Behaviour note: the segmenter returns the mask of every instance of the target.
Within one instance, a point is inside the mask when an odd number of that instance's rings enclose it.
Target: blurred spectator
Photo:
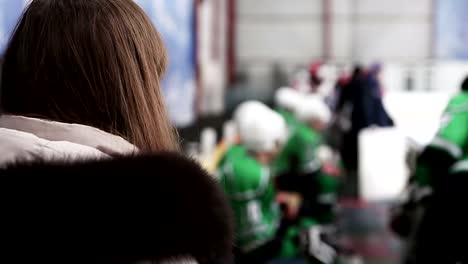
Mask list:
[[[343,71],[339,76],[334,88],[333,93],[330,100],[328,102],[331,108],[335,111],[337,110],[338,106],[338,101],[341,97],[342,93],[344,89],[348,84],[351,80],[351,74],[345,71]]]
[[[379,80],[380,66],[375,64],[369,71],[366,71],[359,66],[356,66],[350,80],[342,89],[340,97],[337,104],[336,111],[337,112],[336,121],[342,134],[342,140],[340,143],[340,150],[344,165],[347,171],[351,174],[357,177],[358,161],[358,138],[359,134],[363,129],[375,126],[384,127],[393,126],[393,122],[384,108],[382,100],[381,85]],[[358,190],[354,190],[353,193]]]
[[[394,122],[387,112],[385,108],[383,103],[384,89],[380,80],[382,68],[381,64],[373,64],[370,69],[368,75],[367,80],[367,84],[369,88],[371,97],[368,104],[371,105],[369,114],[370,118],[370,123],[377,126],[384,127],[393,126]]]
[[[363,103],[364,95],[363,97],[363,92],[365,84],[364,79],[364,75],[360,66],[357,66],[354,70],[350,80],[347,85],[343,89],[341,95],[338,101],[337,108],[338,117],[337,118],[342,135],[342,143],[340,151],[345,166],[347,170],[357,170],[357,139],[359,131],[363,128],[366,127]]]
[[[339,76],[336,82],[332,93],[327,99],[327,103],[332,111],[333,112],[333,116],[328,129],[327,133],[325,133],[327,143],[335,150],[339,150],[341,147],[344,133],[350,125],[349,115],[346,112],[343,105],[340,106],[339,103],[344,104],[343,99],[343,92],[345,88],[351,80],[351,73],[344,69]]]
[[[318,93],[318,90],[323,81],[323,78],[320,76],[319,71],[323,64],[323,62],[319,61],[320,62],[315,62],[310,65],[309,70],[310,78],[310,82],[311,92],[314,93]]]
[[[4,185],[2,204],[3,211],[2,244],[8,244],[6,251],[22,258],[33,257],[35,262],[64,262],[57,256],[67,256],[65,261],[75,263],[131,263],[144,260],[169,261],[185,258],[193,259],[200,263],[231,263],[232,234],[228,206],[217,186],[198,165],[176,153],[149,154],[153,152],[178,151],[176,137],[166,115],[159,82],[164,74],[167,61],[165,47],[156,29],[142,10],[132,0],[33,0],[27,8],[6,51],[1,82],[1,106],[4,113],[0,118],[0,174]]]

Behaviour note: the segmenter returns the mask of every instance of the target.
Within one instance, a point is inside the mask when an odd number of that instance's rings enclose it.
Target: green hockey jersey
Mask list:
[[[243,252],[249,252],[269,242],[275,238],[280,220],[280,213],[279,208],[275,200],[275,192],[270,169],[264,166],[248,155],[240,155],[240,149],[233,149],[229,156],[227,156],[220,168],[220,181],[225,191],[233,209],[235,218],[236,234],[237,239],[236,244]]]
[[[285,109],[281,108],[277,108],[276,111],[278,113],[283,117],[290,131],[295,128],[295,126],[299,124],[300,123],[296,118],[293,113]]]
[[[338,192],[340,184],[337,178],[322,172],[319,175],[319,192],[317,196],[317,209],[313,215],[316,221],[323,225],[328,225],[332,224],[335,220],[335,206],[337,202],[338,198]]]
[[[424,151],[418,160],[416,171],[416,182],[422,186],[429,186],[433,187],[434,181],[437,174],[445,174],[452,165],[457,161],[467,156],[468,150],[468,92],[461,92],[451,99],[446,109],[442,118],[441,126],[436,136]]]
[[[287,229],[284,239],[282,242],[279,258],[283,260],[286,264],[291,259],[299,257],[304,257],[308,260],[303,263],[312,264],[339,264],[339,260],[337,257],[337,253],[335,249],[324,241],[321,236],[324,227],[322,226],[312,218],[303,217]]]
[[[224,154],[220,161],[218,165],[218,168],[222,168],[226,162],[235,160],[239,158],[247,156],[247,149],[243,146],[239,144],[234,144],[236,145],[231,145]]]
[[[280,258],[289,258],[301,256],[302,254],[299,244],[300,240],[299,238],[301,231],[308,229],[313,226],[317,226],[318,224],[314,219],[304,217],[304,218],[300,219],[294,224],[289,227],[286,232],[284,239],[283,238],[280,254],[279,253]]]
[[[278,157],[275,161],[275,173],[279,175],[288,172],[294,171],[298,173],[308,173],[318,171],[321,165],[316,155],[317,148],[322,144],[322,136],[303,124],[297,124],[294,130],[290,132],[290,136],[285,146]]]
[[[291,135],[286,145],[274,163],[274,174],[280,176],[277,180],[279,190],[299,192],[302,196],[303,200],[303,211],[307,216],[312,217],[321,224],[328,224],[334,221],[334,210],[336,202],[339,182],[335,177],[326,174],[321,171],[322,164],[316,154],[317,150],[323,141],[321,135],[305,125],[299,124]]]

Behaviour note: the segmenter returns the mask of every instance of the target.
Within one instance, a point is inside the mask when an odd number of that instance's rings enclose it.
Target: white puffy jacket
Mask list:
[[[93,158],[99,158],[110,157],[116,154],[130,154],[136,152],[137,148],[122,138],[92,127],[76,124],[70,124],[18,116],[4,115],[0,117],[0,149],[2,154],[0,156],[0,167],[12,162],[25,161],[32,161],[38,158],[49,160]]]

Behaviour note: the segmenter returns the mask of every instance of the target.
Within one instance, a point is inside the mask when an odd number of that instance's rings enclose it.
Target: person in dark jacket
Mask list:
[[[381,127],[390,127],[394,125],[394,121],[387,112],[383,103],[384,88],[382,87],[381,78],[381,74],[382,68],[381,64],[376,63],[371,66],[367,74],[366,79],[368,94],[366,105],[368,120],[368,124],[375,125]]]
[[[356,66],[348,83],[344,86],[337,104],[336,111],[340,129],[343,133],[340,148],[340,153],[342,157],[345,168],[351,181],[347,186],[355,186],[350,189],[350,195],[353,196],[357,195],[357,189],[358,151],[358,139],[360,132],[364,129],[374,126],[382,127],[393,126],[393,121],[387,113],[383,105],[380,83],[378,77],[380,71],[380,67],[374,67],[367,71],[360,66]]]
[[[363,116],[362,107],[359,107],[362,101],[362,92],[364,84],[364,76],[361,67],[357,66],[354,70],[349,82],[344,86],[337,105],[337,112],[339,116],[339,125],[343,133],[342,138],[343,136],[340,152],[345,166],[348,171],[357,170],[357,139],[358,133],[365,125],[361,121]]]
[[[167,56],[163,42],[150,20],[139,6],[131,0],[33,0],[27,7],[6,50],[2,71],[0,98],[0,167],[2,224],[0,228],[4,259],[10,258],[15,262],[61,263],[137,263],[148,261],[159,263],[232,263],[233,227],[229,206],[217,184],[195,161],[178,154],[179,146],[173,127],[168,120],[160,86],[167,65]]]

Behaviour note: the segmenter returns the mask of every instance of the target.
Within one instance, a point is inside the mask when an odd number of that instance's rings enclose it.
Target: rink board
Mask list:
[[[407,140],[401,130],[394,128],[377,128],[364,130],[359,137],[359,183],[358,183],[360,198],[367,201],[386,201],[396,199],[402,192],[407,182],[409,175],[405,160],[407,148]]]

